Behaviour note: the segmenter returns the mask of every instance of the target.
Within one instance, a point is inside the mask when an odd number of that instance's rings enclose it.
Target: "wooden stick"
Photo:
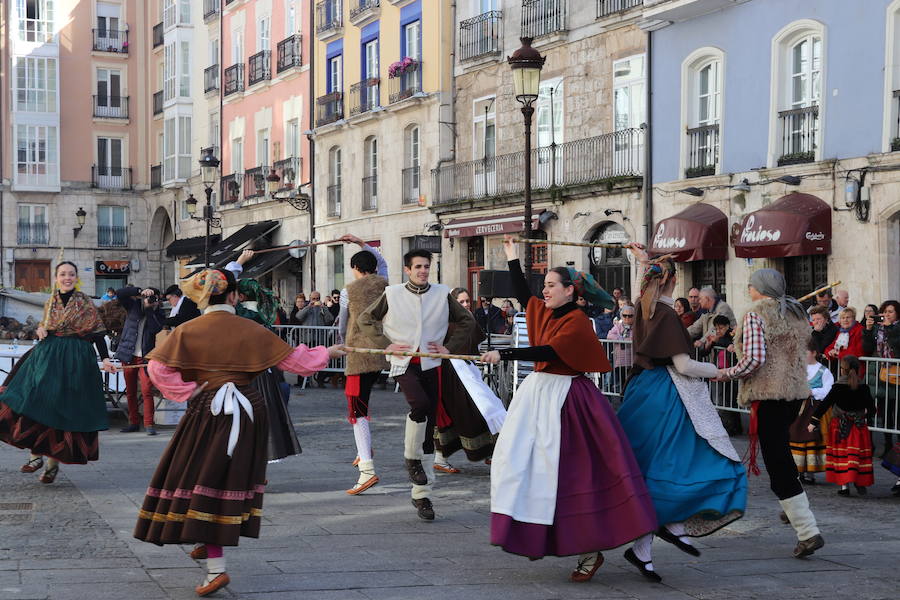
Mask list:
[[[472,355],[450,354],[424,352],[402,351],[390,351],[383,349],[359,348],[343,346],[343,350],[350,352],[368,354],[375,354],[391,356],[399,356],[420,357],[442,359],[456,359],[472,361],[478,361],[481,355]]]
[[[511,241],[515,243],[540,244],[544,244],[568,246],[595,248],[611,248],[618,249],[627,247],[627,243],[600,243],[572,242],[551,240],[515,238]]]
[[[313,246],[341,242],[344,240],[338,239],[314,242],[298,245],[286,246],[282,246],[259,250],[254,250],[254,254],[261,254],[275,251],[305,248]]]
[[[824,291],[834,287],[841,284],[843,282],[839,280],[834,282],[833,282],[797,299],[798,301],[802,302],[811,298]]]

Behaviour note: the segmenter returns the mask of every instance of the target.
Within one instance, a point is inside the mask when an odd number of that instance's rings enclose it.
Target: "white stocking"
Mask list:
[[[652,551],[653,533],[641,537],[636,540],[633,545],[633,549],[635,554],[638,559],[646,563],[645,568],[650,571],[654,570],[652,563]]]
[[[679,538],[680,541],[684,543],[692,546],[691,538],[690,538],[685,535],[685,530],[683,522],[676,522],[674,523],[670,523],[665,526],[668,531]]]
[[[372,461],[371,441],[371,437],[369,424],[369,420],[364,417],[360,417],[353,425],[353,429],[357,450],[360,461]]]
[[[224,556],[217,558],[211,558],[207,559],[207,568],[208,572],[203,582],[204,585],[211,583],[217,576],[226,571],[226,564],[225,557]]]

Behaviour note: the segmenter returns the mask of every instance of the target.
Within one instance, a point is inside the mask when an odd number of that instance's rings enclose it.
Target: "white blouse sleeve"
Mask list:
[[[705,362],[701,362],[691,359],[687,353],[683,353],[672,356],[672,360],[676,370],[681,374],[689,377],[708,378],[714,378],[718,376],[718,369],[713,363]]]

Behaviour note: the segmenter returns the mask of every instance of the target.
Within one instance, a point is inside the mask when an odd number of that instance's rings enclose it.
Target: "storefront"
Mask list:
[[[106,260],[104,261],[95,261],[94,267],[95,271],[95,287],[94,294],[101,297],[109,287],[117,290],[123,288],[126,284],[131,273],[131,261],[127,260]]]

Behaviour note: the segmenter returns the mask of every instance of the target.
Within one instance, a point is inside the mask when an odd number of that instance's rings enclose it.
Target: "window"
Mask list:
[[[123,168],[123,142],[122,138],[97,137],[97,178],[96,183],[98,187],[104,188],[121,189],[125,187]]]
[[[418,125],[412,125],[407,128],[406,137],[405,167],[419,167],[420,159],[420,131]]]
[[[163,145],[164,149],[163,170],[163,181],[187,180],[190,176],[192,167],[191,142],[191,116],[177,116],[165,120],[163,129],[164,133]]]
[[[48,209],[47,205],[26,204],[19,204],[18,209],[18,230],[17,241],[19,245],[40,244],[49,244],[49,238]]]
[[[15,57],[15,93],[16,111],[39,112],[57,112],[57,62],[56,58]]]
[[[682,71],[682,101],[684,108],[684,121],[682,125],[685,134],[682,140],[682,170],[686,178],[712,175],[717,173],[719,169],[720,140],[722,105],[722,79],[724,55],[718,48],[701,48],[693,53],[685,60]]]
[[[16,0],[19,37],[20,41],[35,42],[48,42],[53,40],[54,32],[54,0]]]
[[[97,109],[96,116],[121,116],[122,112],[121,81],[121,72],[118,70],[97,68]]]
[[[363,210],[373,210],[377,209],[377,190],[378,184],[377,180],[378,170],[378,145],[377,138],[371,136],[366,139],[364,143],[364,176],[362,181],[363,187]]]
[[[209,116],[209,121],[208,134],[209,132],[208,143],[209,146],[218,149],[220,144],[219,113],[211,113]],[[220,151],[218,150],[214,153],[218,154]]]
[[[884,85],[885,89],[882,152],[893,152],[900,151],[900,0],[893,0],[887,9],[886,24],[887,61],[885,65],[884,74],[885,80]]]
[[[257,166],[268,166],[270,137],[269,129],[262,129],[257,131],[256,158],[256,162]]]
[[[342,56],[338,55],[328,60],[328,85],[327,92],[329,93],[342,91]]]
[[[98,206],[97,218],[98,228],[98,246],[126,247],[128,245],[127,224],[127,208],[118,206]]]
[[[417,204],[420,196],[420,130],[418,126],[414,124],[407,127],[404,138],[404,168],[402,174],[402,183],[403,187],[402,204]]]
[[[644,66],[644,55],[639,55],[616,61],[613,66],[614,76],[613,108],[614,112],[614,129],[617,131],[630,128],[637,128],[645,121]]]
[[[562,78],[541,82],[538,98],[536,102],[537,144],[538,148],[550,148],[538,152],[536,159],[536,172],[534,176],[540,183],[540,187],[548,187],[556,182],[558,177],[562,175],[562,163],[563,153],[550,146],[561,144],[564,140],[563,135],[564,109],[563,94],[564,90]]]
[[[176,179],[176,146],[177,138],[176,134],[177,118],[170,118],[165,120],[164,125],[164,142],[163,177],[163,181],[172,181]]]
[[[327,190],[327,216],[332,217],[339,217],[341,214],[341,193],[342,171],[342,159],[341,148],[334,147],[329,150],[329,186]]]
[[[58,131],[56,126],[24,125],[17,125],[15,146],[16,150],[16,162],[15,181],[17,186],[24,187],[54,187],[59,185],[58,174]]]
[[[191,154],[191,117],[187,116],[178,116],[178,167],[177,178],[186,180],[190,177],[193,163],[193,158]]]
[[[344,249],[342,245],[338,245],[329,247],[330,260],[332,267],[332,289],[343,289],[344,285]]]
[[[296,158],[300,156],[300,128],[298,119],[292,119],[286,123],[285,132],[285,153],[284,158]]]
[[[118,51],[122,50],[124,39],[120,34],[120,5],[102,2],[98,2],[96,10],[97,14],[97,35],[96,42],[94,47],[100,49],[114,49]]]
[[[179,97],[190,97],[191,68],[190,55],[190,42],[181,41],[181,65],[179,81]]]
[[[233,65],[243,63],[243,30],[236,30],[232,32],[231,55],[231,64]]]
[[[257,39],[256,41],[257,45],[256,50],[259,52],[269,50],[271,45],[270,43],[271,31],[270,23],[271,23],[269,16],[265,16],[258,19],[257,24]]]
[[[474,132],[473,159],[483,161],[475,163],[474,174],[474,186],[476,195],[486,195],[491,193],[496,189],[495,166],[493,158],[496,152],[496,131],[494,107],[494,96],[474,101],[473,107],[473,126]]]
[[[232,173],[239,173],[243,172],[243,142],[242,138],[237,138],[232,141],[231,166]]]
[[[285,27],[286,37],[287,37],[299,31],[296,8],[294,0],[285,0]]]
[[[164,49],[164,83],[163,87],[164,91],[164,100],[168,101],[175,98],[176,90],[176,45],[173,43],[166,45]]]
[[[175,4],[176,0],[163,0],[163,16],[164,28],[167,29],[174,26],[176,21],[176,6]]]
[[[167,0],[163,0],[163,20],[165,30],[178,24],[190,24],[191,0]]]
[[[219,39],[211,39],[209,42],[209,57],[208,64],[210,66],[219,64]]]
[[[182,24],[190,24],[191,0],[179,0],[179,22]]]
[[[403,41],[404,45],[403,52],[404,56],[412,58],[418,61],[421,60],[421,21],[415,21],[407,24],[403,28]]]

